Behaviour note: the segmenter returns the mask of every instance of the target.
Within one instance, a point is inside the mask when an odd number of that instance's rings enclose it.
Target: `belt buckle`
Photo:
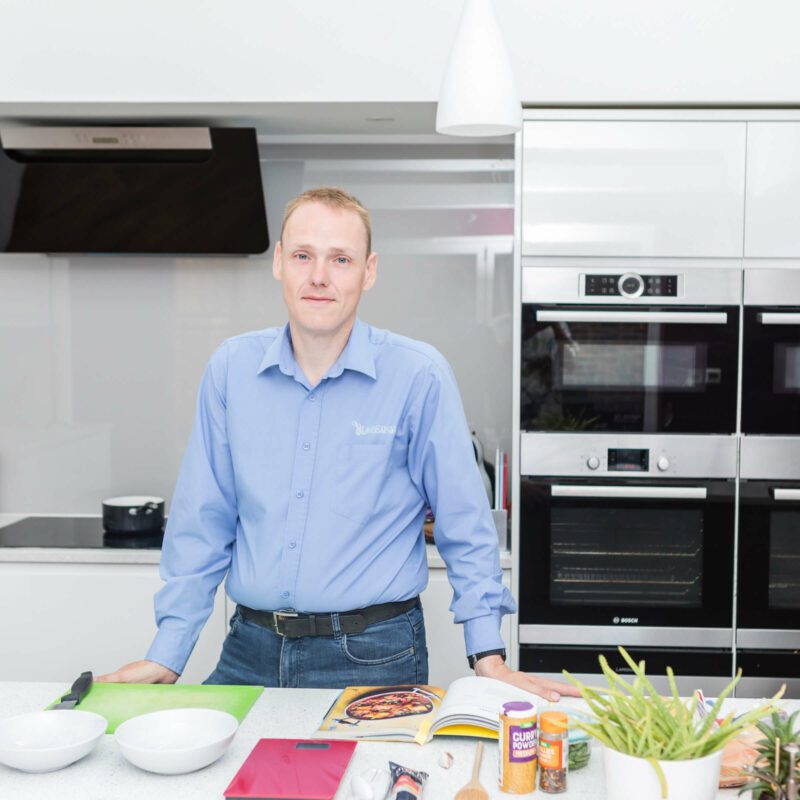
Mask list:
[[[280,629],[280,623],[282,619],[291,618],[297,618],[300,614],[297,612],[273,612],[273,626],[275,633],[281,636],[285,636],[285,632]]]

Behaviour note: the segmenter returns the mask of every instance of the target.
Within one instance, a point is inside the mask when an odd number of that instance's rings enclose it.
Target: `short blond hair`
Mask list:
[[[285,226],[292,213],[302,204],[314,202],[319,202],[331,207],[355,212],[360,218],[364,226],[367,237],[367,254],[371,254],[371,219],[368,211],[355,196],[337,187],[331,186],[321,186],[303,192],[288,203],[286,207],[280,233],[280,238],[282,242]]]

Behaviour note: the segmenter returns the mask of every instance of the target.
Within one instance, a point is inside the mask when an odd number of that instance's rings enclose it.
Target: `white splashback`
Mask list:
[[[252,258],[78,257],[0,254],[0,512],[100,513],[102,497],[126,494],[154,494],[170,498],[193,416],[198,382],[210,354],[222,340],[237,333],[284,323],[286,316],[279,285],[271,275],[271,253]],[[459,381],[468,419],[491,455],[496,447],[511,448],[511,355],[513,172],[510,149],[424,148],[373,147],[369,150],[316,146],[271,147],[262,162],[271,238],[277,238],[284,205],[299,191],[321,183],[335,183],[354,192],[373,211],[374,245],[380,257],[378,283],[362,302],[361,315],[367,322],[434,343],[450,361]]]

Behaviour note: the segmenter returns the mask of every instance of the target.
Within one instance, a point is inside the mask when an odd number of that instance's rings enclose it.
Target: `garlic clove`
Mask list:
[[[449,752],[446,751],[441,753],[438,759],[438,765],[445,769],[450,769],[454,762],[454,756]]]
[[[359,775],[355,775],[352,779],[351,784],[351,793],[353,800],[375,800],[375,796],[371,784],[363,777]]]

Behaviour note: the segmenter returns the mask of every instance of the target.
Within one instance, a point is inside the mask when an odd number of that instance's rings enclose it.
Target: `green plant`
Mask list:
[[[752,798],[774,798],[778,800],[785,796],[786,785],[789,775],[790,759],[786,749],[790,744],[800,745],[800,733],[796,729],[799,710],[788,717],[783,718],[773,711],[770,721],[761,721],[755,726],[765,736],[755,744],[759,757],[754,768],[750,770],[752,780],[739,792],[752,791]],[[795,766],[795,777],[800,779],[800,770]]]
[[[731,711],[719,724],[715,724],[724,700],[731,692],[741,676],[741,669],[734,679],[720,694],[706,718],[698,722],[695,716],[695,698],[681,700],[672,667],[666,669],[672,696],[662,698],[645,674],[645,661],[636,662],[622,646],[618,650],[635,675],[630,683],[613,671],[604,656],[599,656],[599,663],[609,685],[603,689],[586,686],[564,669],[564,674],[578,689],[594,716],[595,722],[577,722],[579,727],[611,749],[647,760],[658,774],[663,799],[667,797],[667,784],[660,761],[697,759],[714,753],[771,709],[775,700],[782,696],[785,686],[767,703],[736,718]]]

